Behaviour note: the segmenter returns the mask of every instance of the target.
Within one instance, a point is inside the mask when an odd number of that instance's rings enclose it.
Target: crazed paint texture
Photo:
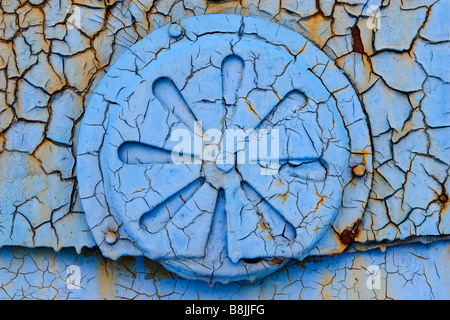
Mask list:
[[[157,262],[141,257],[123,257],[115,261],[103,257],[97,249],[83,249],[80,255],[71,249],[63,249],[57,253],[47,248],[34,249],[5,247],[0,250],[0,298],[5,299],[237,299],[379,299],[448,299],[450,280],[448,273],[448,262],[450,255],[447,241],[437,241],[430,244],[410,244],[388,247],[384,252],[378,249],[355,253],[345,253],[335,256],[325,256],[318,258],[309,258],[301,262],[292,262],[268,276],[252,283],[242,281],[225,284],[218,283],[211,285],[203,281],[186,280],[169,272]]]
[[[399,0],[185,1],[7,0],[0,3],[0,246],[47,247],[58,250],[65,247],[90,248],[98,245],[104,256],[116,259],[125,254],[146,255],[185,277],[197,278],[176,264],[185,257],[195,260],[209,236],[224,244],[221,235],[207,230],[228,228],[228,251],[233,262],[240,261],[243,268],[255,268],[253,279],[267,274],[258,272],[258,265],[277,272],[253,284],[217,284],[217,298],[238,297],[244,290],[254,298],[273,298],[276,291],[280,298],[406,298],[411,297],[448,298],[448,244],[450,221],[448,197],[450,164],[448,87],[449,65],[448,1],[441,0]],[[179,187],[170,182],[171,190],[152,188],[159,175],[131,162],[130,150],[115,163],[111,157],[122,142],[135,141],[150,145],[150,126],[138,127],[144,123],[143,106],[121,112],[126,102],[149,102],[126,91],[142,81],[149,81],[148,89],[163,107],[172,84],[206,128],[247,127],[269,115],[270,125],[279,126],[293,147],[311,143],[307,169],[299,162],[278,175],[258,176],[246,168],[235,182],[243,196],[220,191],[211,181],[230,176],[228,169],[214,164],[191,178],[199,184],[183,190],[200,196],[198,201],[185,201],[179,192],[186,173],[172,173]],[[91,250],[91,257],[80,256],[85,274],[96,279],[97,291],[84,289],[82,296],[119,298],[200,297],[213,289],[196,281],[183,293],[177,293],[182,280],[145,258],[135,258],[154,269],[144,277],[145,265],[136,273],[147,279],[136,289],[129,273],[120,268],[134,259],[112,262]],[[63,284],[51,285],[68,277],[62,265],[59,269],[47,259],[75,260],[77,255],[67,249],[57,253],[44,249],[3,249],[1,266],[4,297],[64,298]],[[152,211],[161,201],[150,204],[144,196],[136,196],[136,192],[144,194],[170,192],[159,201],[175,195],[182,199],[182,206],[203,213],[167,223],[165,241],[158,254],[144,244],[147,239],[136,232],[139,226],[155,227],[135,215]],[[280,210],[280,204],[288,208],[291,198],[311,191],[311,214],[303,214],[301,224],[287,214],[261,215],[264,210]],[[174,129],[187,114],[180,103],[177,110],[156,112],[148,118]],[[367,267],[377,264],[387,274],[381,288],[366,292]],[[173,47],[174,54],[159,82],[142,73],[147,65],[153,67]],[[184,22],[186,18],[218,13],[231,14],[238,20],[221,24]],[[294,105],[286,105],[300,119],[312,117],[300,126],[294,118],[268,112],[270,107],[281,106],[284,100],[307,106],[298,113]],[[247,224],[224,213],[229,205],[245,208],[245,201],[250,209]],[[37,268],[23,262],[29,257],[48,265],[22,279],[18,259],[29,268]],[[126,183],[127,170],[118,168],[142,168],[142,181],[132,185]],[[98,174],[83,191],[76,168]],[[147,51],[138,46],[152,31],[164,33]],[[310,72],[297,86],[287,75],[299,63],[301,75]],[[221,274],[221,282],[242,278],[242,271]],[[238,96],[229,94],[240,80],[249,89]],[[196,53],[175,49],[185,41],[192,41]],[[293,29],[270,34],[269,22]],[[164,146],[168,134],[162,128],[153,138]],[[344,271],[356,264],[360,274],[356,281]],[[302,246],[286,254],[285,238]],[[213,272],[198,269],[204,281],[214,282]],[[207,106],[223,106],[231,112],[212,114]],[[96,201],[106,214],[85,205],[89,198]],[[217,44],[216,58],[200,51]],[[193,221],[199,222],[203,236],[189,229]],[[97,267],[102,262],[118,272],[106,273]],[[104,78],[112,82],[111,91],[98,83]],[[428,245],[405,245],[413,241],[436,242]],[[85,122],[93,130],[79,137]],[[341,198],[323,186],[344,191]],[[398,245],[380,253],[376,247]],[[414,282],[421,291],[405,289]],[[337,172],[324,171],[333,162]],[[226,38],[228,54],[219,44]],[[308,182],[295,184],[293,175]],[[267,22],[267,31],[261,25],[254,18]],[[204,266],[220,269],[211,262],[204,262]],[[60,271],[45,273],[51,265]],[[41,284],[43,272],[50,283]],[[295,141],[295,133],[307,139]],[[100,148],[105,152],[106,160],[101,160]],[[92,157],[92,164],[79,163]],[[254,78],[244,77],[252,70]]]
[[[369,195],[372,173],[372,150],[367,120],[355,92],[346,78],[325,54],[299,34],[266,20],[234,14],[215,14],[184,19],[176,24],[160,28],[131,48],[108,72],[93,94],[85,112],[78,142],[77,169],[81,200],[93,235],[105,256],[113,258],[134,252],[161,262],[168,268],[188,278],[225,282],[260,277],[282,266],[273,260],[302,259],[312,254],[336,253],[343,250],[339,235],[360,222]],[[118,242],[105,242],[104,237],[111,231],[117,233]],[[182,151],[186,161],[178,163],[171,150]],[[263,142],[271,138],[270,154]]]

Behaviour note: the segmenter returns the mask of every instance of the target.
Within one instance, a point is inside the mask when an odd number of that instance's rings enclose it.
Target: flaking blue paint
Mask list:
[[[172,234],[176,244],[175,258],[157,259],[168,269],[190,279],[200,278],[208,283],[233,281],[246,278],[254,283],[214,284],[212,288],[221,294],[214,298],[238,297],[243,290],[256,299],[270,297],[268,283],[286,298],[448,298],[445,281],[448,270],[448,201],[449,179],[447,79],[448,31],[445,27],[446,1],[392,1],[381,5],[381,1],[316,1],[250,2],[244,10],[240,2],[226,2],[215,5],[205,1],[184,1],[184,10],[168,1],[158,1],[148,15],[139,15],[150,8],[127,3],[112,4],[107,10],[100,3],[95,6],[71,6],[65,1],[53,0],[42,6],[42,12],[33,7],[37,0],[18,9],[15,1],[2,3],[0,90],[2,101],[0,116],[0,244],[2,248],[2,288],[6,298],[63,298],[70,287],[68,270],[78,270],[73,261],[85,259],[66,249],[57,254],[45,249],[25,249],[5,247],[11,246],[63,248],[100,246],[102,255],[123,261],[122,255],[132,255],[144,278],[137,290],[131,289],[125,294],[118,289],[118,283],[130,284],[125,273],[112,279],[98,268],[99,263],[118,265],[95,252],[79,270],[98,283],[95,290],[82,280],[84,290],[71,292],[71,297],[113,298],[146,297],[209,297],[212,293],[206,283],[184,281],[174,275],[148,272],[149,261],[142,254],[156,258],[143,240],[144,250],[135,245],[121,220],[100,210],[87,210],[81,204],[74,166],[92,168],[97,167],[96,154],[103,142],[104,133],[112,121],[104,118],[116,101],[130,97],[130,91],[122,90],[114,96],[113,90],[93,93],[102,78],[119,78],[131,88],[148,75],[140,73],[161,48],[171,52],[188,37],[193,41],[216,43],[215,34],[201,34],[209,28],[244,38],[258,34],[257,41],[268,38],[266,60],[257,56],[243,60],[233,52],[226,58],[214,61],[215,68],[206,68],[208,54],[186,61],[184,54],[174,51],[163,79],[171,79],[187,103],[185,111],[195,108],[205,128],[214,128],[223,117],[219,105],[232,106],[238,104],[232,88],[245,78],[246,64],[253,64],[258,81],[247,83],[248,87],[271,87],[271,73],[283,78],[282,51],[287,49],[296,63],[308,65],[311,74],[298,83],[286,82],[274,89],[292,88],[293,100],[286,94],[276,98],[268,91],[247,96],[252,108],[236,117],[224,116],[226,125],[246,126],[255,109],[268,107],[278,99],[299,104],[304,99],[322,102],[328,91],[333,93],[336,103],[321,109],[338,110],[348,133],[350,152],[357,155],[346,169],[364,164],[363,187],[349,188],[342,201],[346,214],[338,212],[329,230],[305,256],[319,256],[302,261],[301,250],[273,255],[265,248],[281,248],[295,237],[295,228],[286,228],[285,218],[264,201],[258,204],[258,210],[270,212],[260,226],[269,226],[284,237],[271,240],[254,238],[235,252],[234,264],[211,255],[200,264],[198,258],[186,258],[180,253],[198,255],[207,237],[215,254],[239,249],[227,243],[227,197],[224,191],[204,193],[199,202],[209,206],[200,233],[190,231],[191,242],[178,230],[193,221],[179,216]],[[316,184],[327,179],[327,166],[341,158],[332,156],[330,161],[313,161],[293,167],[283,166],[284,177],[295,177]],[[222,166],[212,161],[212,171],[174,195],[173,212],[184,205],[181,194],[188,198],[208,182],[223,180],[237,165]],[[256,24],[251,17],[243,28],[243,16],[223,22],[213,16],[199,18],[194,25],[182,20],[162,28],[169,16],[174,21],[187,16],[209,14],[215,11],[265,18]],[[77,175],[84,201],[94,195],[100,209],[110,206],[103,194],[110,192],[97,183],[85,183]],[[124,165],[139,162],[147,156],[138,149],[122,148],[126,154],[111,153]],[[378,268],[387,275],[380,288],[368,290],[369,271]],[[133,128],[148,105],[140,105],[135,115],[132,110],[118,115]],[[242,189],[249,203],[258,203],[262,193],[244,182]],[[168,121],[160,115],[152,118],[142,136],[164,134],[149,130]],[[154,227],[153,211],[147,211],[139,222],[149,230]],[[212,80],[201,88],[177,82],[185,78],[194,84],[202,81],[202,77]],[[189,294],[173,294],[180,283],[189,283]],[[82,115],[90,130],[78,141]],[[325,256],[342,252],[348,239],[357,236],[347,252],[330,258]],[[248,234],[255,222],[230,228]],[[48,259],[63,258],[64,264],[48,269]],[[216,113],[201,112],[207,102],[216,103]],[[158,95],[158,88],[167,93],[171,86],[156,86],[155,96],[163,100],[170,95]],[[315,119],[309,117],[304,130],[313,133]],[[375,250],[359,253],[353,251],[387,246],[386,254]],[[443,241],[425,245],[403,243],[405,239],[422,242]],[[151,43],[139,40],[157,28],[160,36],[150,33]],[[119,71],[108,64],[125,59]],[[260,175],[248,167],[246,180]],[[99,182],[104,178],[94,170],[91,178]],[[126,197],[133,197],[133,190],[124,186]],[[142,16],[151,16],[152,23],[146,26]],[[191,66],[177,75],[176,66]],[[360,32],[360,39],[352,37],[356,25]],[[264,261],[255,264],[254,258],[265,254]],[[146,205],[132,204],[129,213]],[[352,50],[355,41],[362,41],[357,52]],[[320,122],[328,121],[323,112],[318,112]],[[167,161],[167,154],[161,154],[156,162]],[[254,185],[264,185],[266,181],[260,177]],[[300,272],[305,265],[314,272]],[[199,94],[210,99],[194,100]],[[77,157],[77,150],[84,150],[83,157]],[[279,28],[277,24],[286,26],[295,31]],[[157,280],[153,291],[149,281]],[[28,28],[26,32],[16,32],[20,28]],[[47,54],[50,41],[52,54]],[[114,38],[113,48],[107,44]],[[412,284],[415,290],[404,289]],[[327,91],[318,90],[323,84]]]

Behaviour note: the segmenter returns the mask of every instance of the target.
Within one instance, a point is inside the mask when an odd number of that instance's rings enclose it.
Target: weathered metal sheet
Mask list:
[[[152,299],[156,300],[169,299],[209,300],[214,299],[238,300],[305,299],[379,299],[447,299],[449,295],[448,261],[449,257],[448,242],[437,241],[430,244],[409,244],[401,246],[388,247],[384,252],[378,249],[355,253],[346,253],[334,256],[317,257],[300,262],[291,262],[276,272],[252,283],[242,281],[225,284],[217,283],[211,286],[202,281],[187,280],[169,272],[157,262],[141,257],[121,257],[116,262],[103,257],[98,249],[84,249],[80,255],[73,250],[63,249],[58,252],[44,248],[35,249],[3,247],[0,251],[0,275],[0,299]]]
[[[84,115],[78,145],[77,168],[80,194],[89,225],[103,253],[111,259],[135,251],[155,260],[163,259],[163,264],[187,277],[226,282],[261,276],[281,266],[280,262],[287,258],[302,259],[323,247],[322,242],[337,248],[341,233],[361,220],[371,184],[372,152],[367,120],[357,96],[349,82],[328,57],[301,35],[266,20],[238,15],[215,15],[195,17],[158,29],[134,46],[116,62],[96,89]],[[117,240],[110,244],[104,237],[115,232]],[[249,264],[248,259],[262,259],[260,263]]]
[[[27,2],[17,0],[0,3],[0,246],[76,248],[99,246],[103,256],[116,259],[123,255],[146,256],[184,277],[223,282],[260,278],[310,256],[320,256],[397,244],[397,256],[406,242],[443,240],[437,245],[445,247],[450,228],[448,198],[450,157],[449,153],[448,58],[448,3],[442,0],[392,1],[205,1],[151,1],[35,0]],[[167,151],[181,145],[170,139],[173,132],[216,132],[224,140],[226,129],[252,129],[279,129],[278,168],[266,159],[255,164],[241,163],[227,152],[194,163],[169,166]],[[437,287],[430,298],[449,297]],[[220,144],[211,140],[202,146],[211,151]]]

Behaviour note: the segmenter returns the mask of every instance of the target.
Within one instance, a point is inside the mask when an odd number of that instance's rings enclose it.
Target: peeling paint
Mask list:
[[[88,103],[96,105],[96,117],[89,118],[92,133],[88,138],[91,148],[85,149],[87,164],[103,142],[101,138],[108,123],[103,117],[127,93],[105,99],[94,91],[124,53],[131,58],[122,70],[138,80],[147,62],[162,59],[165,51],[187,36],[195,42],[197,35],[178,28],[182,19],[216,13],[255,17],[284,26],[303,36],[309,42],[290,43],[289,54],[295,63],[308,62],[312,73],[326,86],[334,99],[318,102],[321,112],[330,109],[330,104],[348,104],[348,109],[339,110],[347,131],[358,133],[352,136],[348,172],[354,176],[349,182],[341,181],[365,211],[352,212],[348,203],[349,195],[344,194],[340,208],[346,208],[347,214],[338,213],[335,220],[325,225],[314,223],[311,229],[314,233],[323,232],[331,226],[318,245],[305,255],[334,255],[344,250],[399,247],[410,241],[430,242],[447,239],[450,231],[450,218],[448,202],[450,156],[448,138],[450,118],[446,101],[449,78],[448,50],[449,32],[445,22],[449,4],[443,0],[393,1],[264,1],[209,1],[203,0],[113,1],[68,0],[26,1],[3,1],[0,5],[0,246],[48,247],[57,250],[73,246],[78,251],[99,245],[105,256],[116,258],[125,253],[138,256],[143,253],[128,236],[125,226],[113,215],[96,216],[90,224],[81,203],[78,178],[79,151],[86,142],[78,139]],[[173,41],[159,43],[145,50],[130,52],[130,48],[152,32],[173,25]],[[408,297],[408,293],[397,288],[399,278],[404,277],[407,286],[414,281],[408,270],[401,276],[390,268],[386,275],[397,285],[387,286],[390,293],[376,294],[370,298]],[[289,179],[276,180],[282,202],[286,205],[294,195]],[[191,75],[185,85],[190,88],[199,76],[213,69],[199,63],[186,70]],[[332,76],[336,67],[342,69],[350,85],[344,86]],[[28,297],[49,298],[59,295],[53,287],[42,284],[48,291]],[[287,259],[272,256],[258,263],[274,263],[283,270]],[[86,188],[83,197],[105,193],[99,184]],[[249,99],[252,117],[261,118],[261,105]],[[335,292],[325,285],[322,294],[313,297],[334,298]],[[316,46],[328,56],[318,61],[310,49]],[[257,86],[263,86],[268,78],[261,76],[266,66],[257,71]],[[353,187],[359,181],[365,181],[368,197]],[[281,100],[284,96],[275,90],[272,98],[269,94],[263,99],[271,101]],[[427,297],[436,298],[449,295],[438,294],[441,286],[437,285]],[[261,220],[262,229],[270,238],[270,223]],[[327,197],[321,197],[314,210],[326,206]],[[343,290],[352,298],[363,297],[350,289]],[[101,207],[108,205],[104,197],[95,197]],[[148,192],[148,185],[140,188],[138,195]],[[435,286],[429,279],[421,284],[425,287]],[[6,261],[3,270],[15,270]],[[255,68],[262,63],[254,56]],[[277,75],[282,78],[285,73],[284,67]],[[107,297],[117,297],[109,292],[104,292]],[[291,277],[293,284],[303,282]],[[8,292],[10,298],[21,294]],[[115,255],[109,251],[108,246],[117,251]],[[156,182],[150,178],[146,183],[151,185]],[[354,229],[354,224],[360,217],[361,221]],[[278,61],[268,66],[276,68]],[[161,280],[174,281],[169,276]],[[245,27],[237,33],[244,35]],[[429,277],[418,271],[420,277]],[[65,278],[64,269],[59,276]]]

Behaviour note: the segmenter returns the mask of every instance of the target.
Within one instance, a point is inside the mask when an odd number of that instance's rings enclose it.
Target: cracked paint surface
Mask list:
[[[59,249],[63,247],[94,247],[99,240],[90,231],[79,196],[75,164],[82,116],[95,88],[113,63],[150,32],[187,17],[216,13],[229,13],[262,18],[287,27],[301,34],[328,55],[345,74],[355,90],[370,126],[369,133],[373,151],[373,180],[365,211],[359,224],[340,226],[341,241],[328,242],[317,254],[324,254],[342,251],[347,238],[365,250],[380,241],[398,242],[405,239],[423,241],[447,239],[450,226],[448,210],[449,170],[448,136],[449,110],[446,99],[448,88],[448,30],[445,23],[448,13],[448,3],[442,0],[392,1],[365,0],[277,1],[107,1],[85,0],[11,1],[0,3],[0,245],[43,246]],[[373,29],[372,5],[379,7],[379,29]],[[103,221],[115,231],[117,224],[110,216]],[[121,251],[130,246],[117,240],[112,241]],[[93,134],[92,143],[100,143]]]
[[[157,262],[141,257],[123,257],[115,261],[103,257],[98,249],[83,249],[80,255],[71,249],[63,249],[58,252],[44,248],[36,249],[3,247],[0,251],[0,299],[181,299],[234,299],[238,300],[257,299],[267,300],[272,299],[379,299],[449,299],[449,255],[448,242],[437,241],[429,244],[410,244],[387,248],[383,251],[377,249],[361,252],[307,259],[301,262],[292,262],[268,276],[252,283],[243,281],[224,284],[218,283],[210,285],[203,281],[187,280],[169,272]],[[72,288],[67,286],[68,271],[77,269],[80,283]]]
[[[208,15],[182,20],[178,25],[184,33],[177,37],[172,36],[173,25],[164,27],[152,33],[129,50],[108,72],[95,91],[85,113],[79,140],[77,169],[82,201],[93,234],[105,255],[114,258],[136,249],[151,259],[168,259],[168,266],[189,278],[199,278],[225,282],[253,276],[255,265],[250,266],[246,259],[268,259],[258,264],[264,275],[280,265],[272,259],[296,258],[300,260],[314,252],[340,246],[336,242],[341,231],[361,219],[371,183],[371,146],[367,122],[356,94],[348,81],[328,57],[300,35],[266,20],[228,14],[224,15]],[[248,159],[250,134],[234,137],[230,149],[228,134],[233,130],[266,130],[265,136],[279,131],[277,145],[279,167],[269,174],[260,173],[265,167],[260,152],[252,164]],[[161,159],[160,153],[170,154],[177,147],[180,130],[190,134],[194,148],[182,151],[195,158],[203,156],[199,161],[177,163]],[[111,229],[116,231],[120,240],[112,246],[103,242],[104,235]],[[195,135],[203,135],[204,146],[199,152],[195,149]],[[363,165],[365,172],[358,177],[352,175],[352,166]],[[229,154],[232,159],[225,168],[221,162],[221,154]],[[224,209],[218,207],[216,199],[223,190]],[[218,153],[205,159],[206,150],[212,146]],[[225,211],[223,222],[216,222],[221,211]],[[93,135],[100,144],[91,141]],[[108,218],[115,221],[105,223]]]

